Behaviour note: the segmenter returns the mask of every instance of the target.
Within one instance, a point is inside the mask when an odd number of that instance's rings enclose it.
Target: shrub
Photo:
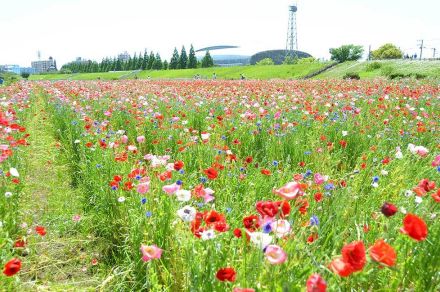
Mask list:
[[[303,64],[312,63],[316,62],[316,59],[313,57],[309,57],[307,58],[303,58],[299,59],[297,63],[299,64]]]
[[[344,80],[360,80],[360,78],[359,73],[355,72],[347,72],[343,77]]]
[[[386,67],[382,67],[381,71],[381,75],[389,77],[390,75],[394,73],[394,71],[393,67],[389,66],[384,66]]]
[[[31,74],[27,72],[23,72],[20,74],[22,78],[27,79],[30,75]]]
[[[286,56],[283,62],[283,65],[290,65],[297,64],[298,62],[298,58],[291,56]]]
[[[260,65],[258,66],[265,65],[273,65],[275,64],[273,60],[270,58],[265,58],[256,63],[256,65]]]
[[[382,64],[378,62],[371,62],[366,65],[366,71],[369,72],[376,70],[380,68],[381,68]]]

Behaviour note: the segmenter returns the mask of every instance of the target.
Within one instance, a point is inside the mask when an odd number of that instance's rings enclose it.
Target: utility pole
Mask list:
[[[435,58],[436,54],[436,48],[432,48],[433,52],[433,58]]]
[[[419,60],[423,59],[422,58],[423,46],[424,40],[419,40],[420,44],[420,53]]]
[[[371,45],[369,45],[368,57],[368,61],[372,60],[371,59]]]

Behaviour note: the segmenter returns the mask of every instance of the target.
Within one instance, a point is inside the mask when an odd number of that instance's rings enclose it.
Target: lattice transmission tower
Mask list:
[[[288,28],[286,44],[286,56],[295,57],[296,57],[298,48],[297,36],[296,15],[297,10],[297,6],[298,5],[294,4],[289,6],[289,15]]]

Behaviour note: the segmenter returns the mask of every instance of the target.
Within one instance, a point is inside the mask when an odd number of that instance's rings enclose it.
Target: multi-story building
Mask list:
[[[31,62],[31,67],[35,69],[35,73],[42,73],[46,72],[57,71],[56,61],[51,57],[49,57],[49,60],[43,60],[35,61]]]

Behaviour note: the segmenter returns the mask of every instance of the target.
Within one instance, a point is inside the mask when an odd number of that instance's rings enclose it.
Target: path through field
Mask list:
[[[43,236],[29,236],[28,249],[29,254],[24,259],[22,277],[23,289],[38,290],[69,290],[74,288],[83,290],[92,289],[100,283],[91,273],[91,269],[95,268],[90,261],[95,257],[92,246],[93,238],[81,232],[82,222],[74,220],[74,216],[81,213],[80,198],[78,192],[70,187],[70,180],[60,145],[54,138],[50,118],[47,113],[45,99],[42,93],[36,92],[32,104],[31,116],[27,125],[30,135],[29,140],[30,144],[26,160],[28,164],[25,182],[24,196],[22,202],[23,209],[22,219],[28,226],[29,230],[35,233],[36,226],[44,226],[47,233]]]

